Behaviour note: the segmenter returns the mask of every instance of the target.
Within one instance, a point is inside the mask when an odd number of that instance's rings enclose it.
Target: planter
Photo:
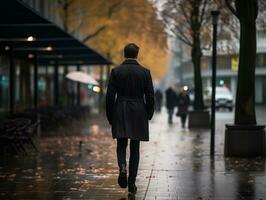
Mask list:
[[[205,110],[201,111],[191,111],[189,112],[189,116],[188,127],[191,128],[210,128],[210,116],[209,111],[204,111]]]
[[[238,157],[248,157],[265,156],[265,126],[255,125],[226,125],[225,136],[224,156],[231,157],[235,156]]]

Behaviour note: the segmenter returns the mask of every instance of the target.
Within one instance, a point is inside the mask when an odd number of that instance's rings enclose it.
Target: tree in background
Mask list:
[[[208,41],[210,37],[208,28],[210,24],[210,12],[213,8],[213,1],[205,0],[167,0],[162,6],[161,15],[169,31],[169,33],[191,47],[191,57],[194,69],[194,87],[195,91],[194,108],[196,110],[200,110],[204,109],[203,95],[202,88],[201,65],[202,50],[206,45],[206,43],[203,43],[203,37],[205,37],[204,41]]]
[[[218,35],[219,40],[218,47],[221,50],[225,52],[234,52],[236,48],[235,43],[229,42],[238,37],[238,33],[235,28],[236,26],[236,20],[232,20],[230,13],[225,8],[224,2],[221,0],[167,0],[162,5],[161,16],[167,28],[169,35],[180,40],[191,48],[191,58],[194,70],[194,87],[195,91],[194,108],[196,110],[200,110],[204,109],[201,69],[201,60],[204,50],[211,50],[212,38],[212,22],[211,11],[217,9],[221,11],[220,19],[223,23],[219,23],[219,29],[221,30]]]
[[[116,0],[104,2],[105,1],[89,0],[91,1],[85,0],[57,0],[57,5],[58,5],[57,9],[59,12],[59,16],[61,20],[63,29],[71,34],[78,34],[81,30],[86,24],[87,19],[90,18],[98,19],[99,23],[95,24],[91,27],[87,28],[86,33],[83,34],[82,41],[85,42],[89,41],[91,38],[95,37],[107,28],[108,26],[103,20],[101,23],[101,19],[106,18],[111,18],[114,13],[121,7],[123,0]],[[101,10],[98,9],[101,8]]]
[[[237,0],[229,1],[231,0],[226,0],[227,5],[231,12],[236,16],[239,21],[240,25],[240,39],[239,62],[238,79],[236,99],[235,112],[235,124],[245,125],[248,124],[256,125],[255,102],[255,77],[256,55],[256,21],[258,14],[258,0]]]
[[[81,38],[82,41],[97,49],[101,53],[105,55],[115,63],[119,63],[123,58],[122,50],[125,45],[130,42],[135,42],[141,47],[140,58],[140,62],[152,69],[153,75],[158,79],[162,77],[167,70],[168,61],[167,42],[167,36],[165,33],[165,28],[161,20],[158,19],[157,10],[149,0],[108,0],[110,1],[103,0],[58,0],[59,12],[63,28],[72,34],[77,35]]]
[[[266,33],[266,1],[264,0],[258,0],[259,10],[257,21],[258,27],[259,32],[260,31],[264,31],[262,32]]]

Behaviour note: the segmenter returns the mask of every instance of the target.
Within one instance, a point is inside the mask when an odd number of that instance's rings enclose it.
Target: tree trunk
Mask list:
[[[194,95],[194,110],[203,110],[204,108],[203,95],[202,90],[202,86],[201,67],[201,58],[202,54],[201,52],[200,41],[199,36],[195,36],[193,40],[193,44],[191,52],[191,54],[194,70],[194,90],[195,88]]]
[[[243,125],[250,124],[256,124],[255,105],[255,77],[256,55],[256,10],[256,6],[255,2],[258,0],[242,0],[240,1],[236,1],[236,8],[238,15],[240,23],[240,43],[239,62],[238,81],[236,98],[235,115],[235,124]]]

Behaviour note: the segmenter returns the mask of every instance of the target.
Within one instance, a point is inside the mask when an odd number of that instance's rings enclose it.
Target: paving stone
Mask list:
[[[174,119],[174,124],[170,126],[167,123],[167,115],[165,109],[161,114],[156,114],[150,124],[150,142],[141,142],[141,158],[137,180],[138,192],[135,197],[128,197],[127,190],[119,188],[117,181],[118,172],[115,152],[116,142],[111,138],[110,129],[104,117],[96,116],[93,122],[79,122],[73,133],[66,136],[62,135],[63,127],[59,132],[55,132],[53,137],[43,137],[35,139],[39,149],[39,154],[30,154],[26,156],[2,156],[0,164],[0,199],[6,200],[13,199],[19,200],[60,199],[68,200],[79,199],[115,199],[119,200],[126,199],[151,199],[206,200],[217,200],[266,199],[266,183],[265,158],[242,159],[238,158],[223,158],[224,130],[225,123],[230,123],[233,119],[233,114],[226,112],[217,112],[216,141],[216,155],[214,160],[209,157],[209,148],[210,134],[209,130],[195,130],[181,129],[178,117]],[[266,107],[259,110],[258,122],[262,122],[266,112]],[[83,141],[83,147],[79,148],[79,141]],[[70,133],[71,129],[65,126],[66,131]]]

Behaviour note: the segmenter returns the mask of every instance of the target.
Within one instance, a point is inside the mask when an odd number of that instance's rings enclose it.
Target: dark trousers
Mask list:
[[[130,149],[129,168],[129,176],[128,178],[129,182],[130,182],[134,183],[137,175],[139,162],[139,153],[140,141],[138,140],[130,140]],[[128,139],[126,138],[122,138],[124,139],[117,139],[117,156],[118,164],[120,169],[124,166],[126,166],[126,151],[128,143]]]
[[[161,102],[156,102],[155,107],[155,111],[157,112],[161,112]]]
[[[173,123],[173,117],[174,109],[168,109],[168,123],[171,124]]]
[[[185,126],[187,115],[188,114],[181,114],[180,116],[181,120],[182,128],[186,127]]]

